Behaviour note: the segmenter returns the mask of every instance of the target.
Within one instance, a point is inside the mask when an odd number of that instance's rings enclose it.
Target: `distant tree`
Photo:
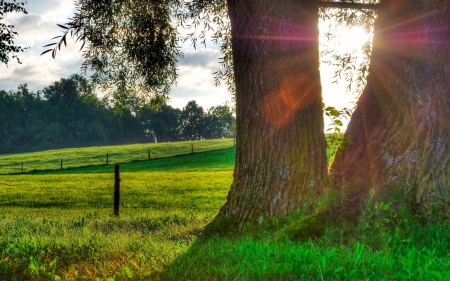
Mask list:
[[[43,94],[50,104],[55,105],[60,103],[64,103],[69,109],[76,103],[80,101],[85,97],[92,97],[94,94],[91,86],[85,78],[79,75],[75,74],[66,79],[63,78],[59,81],[54,82],[43,90]]]
[[[180,120],[180,128],[182,139],[191,140],[196,140],[200,139],[204,129],[204,125],[203,121],[204,113],[203,108],[198,105],[195,101],[189,101],[187,105],[183,109],[181,113]]]
[[[18,33],[13,30],[14,26],[13,25],[9,25],[3,22],[5,13],[13,12],[21,12],[25,14],[28,14],[24,6],[26,2],[16,2],[16,0],[9,2],[2,0],[0,2],[0,62],[8,65],[10,58],[10,54],[13,59],[15,58],[20,64],[21,62],[16,54],[23,51],[28,48],[22,48],[24,47],[14,45],[14,41]]]
[[[228,137],[233,135],[232,129],[234,118],[229,108],[225,106],[217,106],[215,107],[211,107],[204,116],[204,122],[203,120],[204,125],[203,138],[215,138]]]
[[[168,105],[163,105],[157,110],[149,108],[145,108],[144,112],[140,117],[143,122],[145,126],[146,133],[156,141],[172,141],[181,139],[180,130],[180,120],[181,110],[172,107]]]

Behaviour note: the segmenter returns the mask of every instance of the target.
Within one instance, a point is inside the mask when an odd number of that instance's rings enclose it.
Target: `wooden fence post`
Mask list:
[[[63,160],[61,157],[60,166],[61,171],[63,168]]]
[[[191,144],[191,154],[195,153],[194,152],[194,144]]]
[[[106,165],[108,165],[109,161],[109,156],[107,152],[106,157]]]
[[[114,193],[114,213],[117,218],[119,215],[120,197],[120,165],[115,165],[115,174]]]
[[[150,161],[151,157],[151,153],[149,148],[148,150],[148,158]]]

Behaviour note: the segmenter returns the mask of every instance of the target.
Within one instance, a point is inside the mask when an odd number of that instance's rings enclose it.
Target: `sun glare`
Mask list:
[[[327,50],[332,50],[341,55],[355,51],[354,53],[356,63],[362,63],[364,56],[361,49],[364,44],[371,39],[373,35],[365,31],[363,27],[357,27],[349,28],[345,26],[341,26],[336,23],[334,24],[329,21],[320,20],[319,25],[319,41],[320,45],[319,50],[322,53]],[[334,61],[331,55],[323,55],[321,59],[320,69],[321,75],[323,102],[328,106],[332,106],[338,109],[347,108],[353,108],[355,101],[356,103],[357,96],[352,89],[350,92],[347,90],[348,84],[344,77],[335,77],[336,73],[339,69],[339,65]],[[332,25],[332,31],[334,38],[328,41],[327,33]],[[325,128],[327,128],[332,121],[325,119]],[[344,127],[347,127],[348,120],[342,120],[344,123]],[[356,79],[357,72],[355,70],[352,76]],[[323,63],[328,60],[331,63]]]

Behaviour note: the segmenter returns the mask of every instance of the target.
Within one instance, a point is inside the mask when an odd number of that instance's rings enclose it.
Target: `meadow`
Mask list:
[[[196,141],[188,141],[172,142],[135,144],[115,146],[107,146],[76,148],[60,149],[42,151],[38,152],[10,154],[0,155],[0,174],[22,173],[22,162],[24,172],[61,169],[61,159],[63,159],[63,168],[72,168],[92,166],[106,165],[108,153],[108,164],[126,163],[136,161],[148,160],[149,158],[153,159],[183,155],[200,152],[216,150],[233,146],[233,139],[223,139]]]
[[[278,229],[268,229],[255,234],[232,237],[217,236],[205,238],[202,232],[205,225],[211,221],[224,201],[232,180],[235,148],[224,148],[180,156],[121,164],[121,208],[119,217],[113,216],[113,198],[114,164],[0,176],[0,280],[302,280],[450,280],[446,273],[450,268],[450,231],[448,222],[431,217],[426,222],[417,220],[407,209],[395,210],[388,204],[373,205],[367,209],[356,227],[343,228],[330,225],[322,238],[303,241],[298,241],[287,238],[275,238]]]

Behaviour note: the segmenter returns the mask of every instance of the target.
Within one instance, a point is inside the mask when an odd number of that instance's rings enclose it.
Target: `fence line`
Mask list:
[[[159,159],[204,152],[221,150],[226,148],[235,147],[235,141],[233,140],[232,146],[225,146],[220,148],[206,149],[199,148],[198,151],[194,149],[194,143],[190,144],[186,149],[184,153],[178,149],[175,149],[175,153],[171,153],[174,151],[173,147],[168,146],[159,148],[157,153],[152,153],[151,149],[148,149],[141,154],[143,158],[128,158],[126,153],[118,152],[119,158],[114,162],[114,154],[106,153],[107,154],[88,156],[84,155],[76,158],[65,158],[61,156],[62,158],[52,160],[48,160],[25,162],[24,161],[13,164],[0,164],[0,175],[15,174],[27,172],[47,171],[61,170],[69,168],[77,168],[95,166],[109,165],[123,163],[128,163],[136,161],[141,161]],[[11,172],[3,171],[1,170],[12,170]],[[129,154],[135,154],[131,150]]]

